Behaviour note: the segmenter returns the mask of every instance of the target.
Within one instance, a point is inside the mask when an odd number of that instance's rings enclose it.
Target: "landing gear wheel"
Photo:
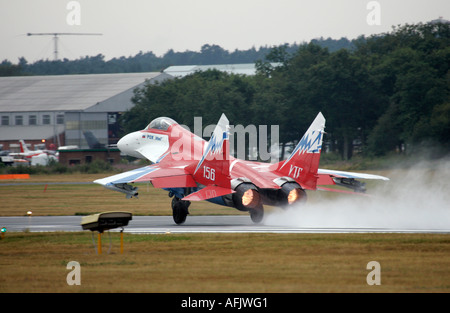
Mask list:
[[[250,209],[249,211],[251,219],[255,224],[260,223],[263,219],[264,215],[264,211],[263,207],[259,207],[261,208]]]
[[[175,223],[179,225],[184,223],[188,214],[189,214],[188,208],[190,204],[190,201],[185,201],[180,199],[175,196],[172,200],[173,220],[174,218]]]

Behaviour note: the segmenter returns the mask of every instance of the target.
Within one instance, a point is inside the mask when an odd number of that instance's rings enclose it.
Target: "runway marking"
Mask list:
[[[237,215],[239,216],[190,216],[184,225],[175,225],[171,216],[134,216],[129,225],[124,228],[124,233],[137,234],[162,234],[171,233],[173,234],[188,233],[291,233],[391,233],[420,233],[449,234],[450,230],[442,229],[401,229],[379,228],[344,228],[322,227],[299,227],[275,225],[253,224],[248,216]],[[55,232],[59,231],[70,232],[83,231],[80,225],[81,220],[81,216],[35,216],[33,217],[0,217],[0,227],[6,227],[9,231],[20,232],[24,231],[35,232]],[[121,230],[115,229],[110,232],[118,232]]]

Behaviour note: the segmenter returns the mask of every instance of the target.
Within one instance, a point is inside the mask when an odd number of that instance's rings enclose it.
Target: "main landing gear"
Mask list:
[[[184,223],[189,212],[188,209],[190,205],[190,201],[185,201],[175,196],[173,196],[172,202],[173,218],[175,222],[175,223],[179,225]]]
[[[249,209],[250,216],[252,221],[256,224],[260,223],[263,219],[264,215],[264,209],[262,205],[258,207],[253,209]]]

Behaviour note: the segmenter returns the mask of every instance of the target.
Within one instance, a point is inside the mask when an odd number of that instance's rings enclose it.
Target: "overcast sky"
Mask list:
[[[216,44],[230,51],[237,49],[244,50],[252,47],[269,46],[295,42],[299,43],[320,37],[338,39],[342,37],[353,39],[362,34],[367,35],[392,31],[392,25],[425,22],[441,17],[450,20],[450,0],[444,0],[230,0],[27,0],[0,0],[0,61],[6,59],[14,63],[23,55],[30,63],[40,59],[53,59],[53,42],[51,36],[26,36],[27,33],[58,32],[101,33],[103,36],[61,36],[59,40],[59,58],[75,59],[88,55],[93,56],[101,53],[108,59],[123,56],[133,56],[140,51],[144,52],[153,51],[156,55],[161,56],[170,49],[177,51],[199,51],[203,44]]]

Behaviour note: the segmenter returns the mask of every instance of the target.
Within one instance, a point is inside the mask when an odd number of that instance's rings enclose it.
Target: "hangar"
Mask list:
[[[3,150],[13,150],[18,147],[18,140],[23,139],[28,144],[36,145],[41,143],[45,140],[47,149],[52,143],[55,147],[75,145],[82,149],[89,148],[85,133],[87,132],[95,137],[101,145],[108,145],[115,144],[118,140],[118,124],[117,119],[120,114],[134,106],[131,100],[134,89],[142,87],[146,83],[152,84],[173,78],[170,74],[156,72],[139,73],[99,74],[67,75],[4,77],[0,77],[0,145],[3,145]]]
[[[256,75],[257,69],[255,63],[246,63],[244,64],[229,64],[207,65],[193,65],[175,66],[171,66],[165,69],[163,72],[172,76],[177,77],[182,77],[193,74],[196,72],[201,71],[212,70],[212,69],[221,71],[226,72],[231,74],[246,75]],[[277,67],[283,65],[280,63],[270,63],[272,67]]]
[[[0,149],[18,152],[19,146],[18,140],[23,139],[33,149],[41,149],[64,146],[77,146],[81,149],[93,148],[88,141],[89,137],[98,140],[96,148],[100,148],[117,143],[118,139],[118,116],[123,112],[129,109],[134,105],[131,100],[134,90],[148,83],[152,84],[176,77],[180,78],[198,71],[213,69],[235,74],[248,75],[254,75],[256,71],[255,64],[243,64],[171,66],[162,72],[99,74],[24,76],[0,77]],[[272,66],[279,66],[277,62]]]

